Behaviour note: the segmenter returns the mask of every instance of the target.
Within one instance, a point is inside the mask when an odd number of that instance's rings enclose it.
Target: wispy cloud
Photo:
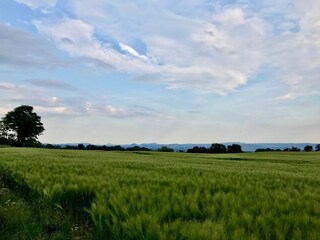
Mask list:
[[[292,89],[296,86],[307,85],[311,88],[319,85],[317,79],[320,62],[320,45],[317,40],[320,35],[318,19],[320,3],[300,0],[292,1],[287,0],[270,2],[232,1],[226,4],[220,1],[208,4],[205,0],[195,3],[187,2],[179,4],[170,1],[146,3],[141,9],[139,1],[125,2],[104,1],[98,0],[91,1],[85,0],[80,2],[71,0],[68,11],[72,18],[65,15],[61,19],[50,15],[43,19],[34,19],[33,24],[61,49],[72,56],[86,58],[89,63],[99,63],[99,67],[106,67],[130,74],[133,79],[161,83],[172,89],[185,88],[198,93],[217,93],[223,95],[233,91],[246,84],[263,65],[270,65],[276,69],[279,77]],[[49,49],[49,43],[39,39],[31,34],[1,24],[0,38],[1,62],[8,65],[43,66],[52,66],[60,63]],[[39,8],[55,8],[56,0],[16,0],[34,9]],[[143,52],[139,52],[139,47],[135,47],[136,38],[145,46]],[[194,9],[193,14],[188,10]]]
[[[127,118],[131,119],[134,118],[143,119],[148,118],[146,119],[161,120],[169,120],[174,119],[174,117],[159,111],[153,108],[144,106],[134,106],[118,107],[114,105],[108,104],[101,102],[96,102],[86,101],[85,105],[86,107],[85,108],[88,114],[97,114],[101,116],[103,116],[115,118]]]
[[[21,83],[30,83],[36,88],[21,84],[15,84],[7,82],[0,82],[0,91],[9,92],[11,93],[11,98],[3,102],[3,105],[7,110],[20,104],[26,104],[34,106],[36,111],[39,111],[40,114],[46,117],[67,117],[96,116],[111,118],[128,119],[136,118],[137,119],[147,118],[155,120],[167,120],[174,119],[174,117],[170,115],[151,107],[126,104],[118,105],[108,98],[108,100],[101,98],[90,99],[87,97],[81,95],[81,92],[75,91],[73,86],[60,81],[44,80],[35,80],[25,80]],[[50,96],[46,91],[52,88],[60,90],[67,90],[71,94],[68,96],[64,95],[63,97],[52,95]]]
[[[38,87],[53,88],[61,90],[72,91],[76,91],[77,89],[77,88],[69,84],[59,80],[41,79],[31,79],[29,80],[25,80],[25,82],[27,82],[33,85]]]
[[[0,82],[0,90],[10,90],[8,91],[12,90],[16,90],[16,88],[17,88],[15,84],[7,82]]]
[[[18,84],[14,83],[7,81],[9,82],[0,82],[0,91],[9,91],[17,96],[25,97],[30,96],[34,96],[40,93],[41,91],[42,90],[32,88],[22,84]]]

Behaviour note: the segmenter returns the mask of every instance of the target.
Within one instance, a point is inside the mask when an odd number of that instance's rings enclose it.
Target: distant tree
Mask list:
[[[105,145],[104,145],[100,147],[100,150],[107,150],[108,147]]]
[[[187,152],[190,153],[206,153],[208,152],[207,148],[203,147],[194,146],[193,148],[189,149],[187,149]]]
[[[226,153],[227,151],[227,149],[225,145],[217,143],[213,143],[215,144],[212,144],[208,150],[209,153]]]
[[[85,148],[84,144],[78,144],[77,148],[80,150],[84,150]]]
[[[242,153],[242,150],[241,145],[237,144],[234,144],[227,146],[227,152],[230,153]]]
[[[103,145],[102,150],[109,151],[124,151],[125,150],[122,146],[118,145],[114,145],[116,146],[104,146]]]
[[[86,146],[86,149],[89,150],[96,150],[99,148],[95,145],[90,144]]]
[[[290,151],[295,152],[300,152],[301,150],[300,149],[296,147],[292,147],[290,150]]]
[[[152,151],[150,149],[145,147],[134,146],[132,147],[126,148],[126,151]]]
[[[174,152],[174,149],[170,148],[166,146],[163,146],[157,150],[160,152]]]
[[[41,121],[41,117],[36,114],[38,113],[33,112],[33,106],[22,105],[22,106],[17,107],[12,111],[8,112],[1,120],[1,136],[9,141],[13,139],[17,146],[33,146],[38,143],[37,140],[38,136],[42,134],[44,130],[43,124]]]
[[[304,147],[304,151],[306,152],[310,152],[313,151],[313,147],[310,145],[308,145]]]
[[[113,150],[118,151],[124,151],[125,150],[122,146],[118,145],[114,145],[116,146],[113,146]]]
[[[77,149],[77,146],[73,145],[66,145],[62,148],[65,149]]]
[[[119,145],[114,145],[116,146],[108,146],[103,150],[110,151],[123,151],[126,149],[124,148],[123,147]]]
[[[50,144],[46,144],[42,147],[50,149],[54,149],[56,147],[54,145]]]
[[[315,151],[320,151],[320,144],[317,144],[315,148]]]
[[[259,148],[254,151],[256,152],[264,152],[275,151],[273,149],[269,148]]]
[[[275,151],[280,152],[281,150],[282,149],[278,149],[264,148],[259,148],[254,151],[256,152],[270,152]],[[282,150],[284,151],[290,151],[290,149],[288,148],[286,149]]]

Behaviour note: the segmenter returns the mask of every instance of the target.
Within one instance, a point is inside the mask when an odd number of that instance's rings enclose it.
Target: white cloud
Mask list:
[[[120,118],[124,118],[128,117],[128,113],[125,109],[116,107],[112,105],[108,104],[98,104],[87,101],[84,103],[86,112],[90,115],[100,115],[109,117]]]
[[[173,117],[155,108],[140,106],[131,106],[130,103],[115,104],[113,100],[98,97],[90,100],[86,96],[81,96],[82,92],[69,92],[69,96],[64,95],[60,96],[62,91],[58,92],[56,90],[54,95],[52,95],[50,84],[48,89],[46,85],[35,88],[34,86],[30,88],[21,84],[17,84],[6,82],[0,82],[0,92],[5,93],[0,95],[0,100],[2,103],[2,108],[0,108],[0,114],[5,112],[8,108],[9,110],[19,105],[25,104],[34,106],[37,111],[45,118],[56,117],[68,117],[72,118],[85,116],[87,117],[92,116],[96,116],[108,118],[131,119],[136,119],[147,118],[155,120],[168,120],[173,119]]]
[[[53,114],[51,113],[58,114],[68,114],[69,111],[68,108],[64,107],[53,107],[43,106],[39,106],[35,105],[34,107],[35,111],[39,111],[39,112],[47,114],[45,113]]]
[[[57,1],[58,0],[14,0],[19,3],[24,4],[33,9],[44,8],[42,9],[47,9],[52,8],[56,5]]]
[[[230,17],[226,17],[227,21],[226,25],[232,25],[227,31],[220,26],[216,26],[213,22],[209,23],[196,21],[188,32],[185,40],[175,39],[174,36],[168,36],[146,35],[143,39],[147,45],[147,55],[139,54],[135,49],[130,46],[120,42],[119,46],[124,53],[115,50],[107,43],[100,42],[95,36],[95,29],[90,25],[78,19],[64,19],[59,22],[49,23],[37,21],[34,22],[35,26],[42,32],[46,34],[58,44],[60,48],[72,55],[97,60],[114,67],[118,70],[132,74],[135,79],[159,82],[165,84],[170,88],[187,88],[197,92],[215,92],[220,94],[224,94],[235,89],[241,85],[246,83],[251,75],[258,69],[261,62],[258,58],[257,48],[260,40],[262,38],[264,29],[260,25],[262,23],[255,19],[247,20],[249,26],[243,26],[233,19],[235,17],[232,11]],[[246,32],[246,38],[237,37],[233,32],[238,27]],[[248,60],[255,59],[254,63],[250,62],[243,62],[244,54]],[[258,32],[262,37],[256,38],[252,37]],[[255,44],[248,44],[249,40],[255,41]],[[241,15],[241,10],[234,11]],[[215,19],[221,24],[222,19]]]
[[[132,58],[132,48],[130,51],[130,56],[120,53],[109,46],[108,43],[103,43],[94,37],[95,32],[93,27],[80,20],[66,18],[56,23],[47,23],[39,21],[34,21],[35,26],[42,32],[48,35],[53,41],[57,43],[60,48],[66,51],[71,55],[75,56],[89,58],[87,59],[97,60],[114,67],[120,71],[137,72],[142,71],[151,72],[155,69],[153,65],[144,58]],[[129,48],[127,45],[126,49],[128,53]]]
[[[277,71],[280,79],[293,88],[301,88],[303,84],[310,86],[318,85],[315,78],[319,71],[320,57],[319,3],[299,0],[294,0],[292,4],[288,0],[267,2],[236,1],[227,5],[219,4],[209,7],[204,1],[196,4],[189,2],[178,5],[168,1],[144,3],[142,8],[139,1],[126,2],[120,1],[88,1],[71,1],[73,9],[71,11],[75,19],[67,18],[51,21],[38,20],[33,22],[39,31],[45,34],[55,42],[59,47],[73,56],[82,57],[101,63],[108,67],[130,74],[134,79],[165,84],[169,88],[185,88],[197,93],[217,93],[223,95],[235,90],[244,85],[265,65],[274,67]],[[146,46],[144,52],[140,53],[134,43],[137,38]],[[114,47],[114,43],[102,41],[105,36],[111,36],[121,50]],[[188,9],[192,5],[195,9],[195,14],[190,18]],[[279,24],[278,18],[282,13],[284,20]]]
[[[10,95],[12,96],[21,97],[25,96],[26,97],[34,95],[38,93],[39,93],[39,89],[30,88],[26,86],[23,85],[10,82],[0,82],[0,91],[5,91],[9,92],[10,90]]]
[[[84,104],[86,113],[90,115],[95,115],[113,118],[123,118],[121,119],[129,118],[131,119],[136,118],[134,119],[148,118],[156,120],[170,120],[174,119],[174,117],[164,113],[158,111],[152,108],[148,107],[140,106],[136,106],[118,107],[114,105],[96,102],[86,101]]]
[[[140,58],[144,60],[148,60],[147,56],[143,55],[140,55],[136,50],[129,46],[122,43],[119,43],[119,45],[121,49],[122,50],[128,53],[134,57]]]
[[[293,93],[300,95],[302,93],[307,94],[311,91],[320,87],[319,75],[320,67],[320,22],[319,18],[320,14],[320,2],[316,1],[308,1],[294,0],[292,6],[284,15],[287,16],[288,20],[294,23],[295,27],[290,30],[285,30],[281,33],[273,36],[272,43],[272,49],[269,50],[265,62],[273,66],[278,70],[279,78],[285,82]]]

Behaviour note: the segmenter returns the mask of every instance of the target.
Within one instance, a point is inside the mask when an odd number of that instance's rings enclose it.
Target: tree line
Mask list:
[[[128,147],[126,148],[120,145],[107,146],[105,145],[96,145],[90,144],[86,145],[82,144],[74,145],[65,145],[65,146],[49,144],[43,144],[39,147],[51,149],[63,149],[86,150],[92,150],[115,151],[148,151],[171,152],[175,152],[175,150],[174,149],[167,146],[163,146],[157,149],[158,150],[154,150],[144,147],[136,146]],[[240,145],[238,144],[233,144],[226,147],[225,145],[217,143],[213,143],[209,148],[201,147],[196,146],[187,150],[186,152],[189,153],[239,153],[243,152]],[[184,152],[182,151],[180,150],[180,152]]]
[[[169,152],[174,152],[174,149],[170,148],[166,146],[163,146],[156,150],[153,150],[145,147],[135,146],[125,148],[120,145],[107,146],[105,145],[96,145],[90,144],[86,145],[82,144],[74,145],[65,145],[65,146],[49,144],[43,144],[39,147],[43,148],[52,149],[65,149],[84,150],[94,150],[113,151],[150,151]]]
[[[51,149],[62,149],[85,150],[92,150],[115,151],[148,151],[171,152],[175,152],[175,149],[165,146],[163,146],[155,150],[144,147],[136,146],[128,147],[126,148],[120,145],[114,145],[110,146],[102,145],[96,145],[90,144],[86,145],[82,144],[74,145],[62,145],[44,144],[40,144],[36,147]],[[208,148],[196,146],[192,147],[194,148],[187,149],[186,153],[208,153],[206,154],[215,153],[243,153],[241,145],[237,144],[234,144],[226,146],[218,143],[214,143]],[[290,148],[286,148],[282,150],[281,149],[261,148],[256,149],[255,152],[301,152],[302,150],[296,147],[292,147]],[[314,148],[310,145],[306,145],[302,151],[308,152],[315,151],[320,151],[320,143]],[[185,151],[180,150],[181,153]]]
[[[45,129],[41,121],[41,117],[34,112],[32,106],[22,105],[7,113],[0,121],[0,145],[6,145],[28,147],[56,148],[88,150],[122,151],[153,151],[149,148],[136,146],[125,148],[119,145],[111,146],[100,146],[89,144],[90,145],[79,144],[75,146],[64,146],[48,144],[42,144],[37,140],[38,136],[42,134]],[[238,144],[234,144],[226,146],[218,143],[214,143],[208,148],[196,146],[187,150],[188,153],[239,153],[243,152],[241,146]],[[256,152],[277,151],[285,151],[298,152],[302,150],[296,147],[288,148],[283,150],[279,149],[261,148],[257,149]],[[175,150],[166,146],[162,146],[156,151],[165,152],[174,152]],[[306,152],[310,152],[314,150],[311,145],[306,145],[303,150]],[[315,151],[320,151],[320,144],[315,146]]]
[[[243,152],[240,144],[234,144],[226,146],[222,144],[217,143],[213,143],[209,148],[201,147],[196,146],[187,150],[188,153],[241,153]]]
[[[278,152],[282,151],[287,152],[299,152],[303,151],[299,148],[293,146],[290,148],[286,148],[282,150],[280,149],[263,148],[259,148],[254,151],[256,152],[271,152],[278,151]],[[320,144],[317,144],[314,149],[313,146],[309,145],[306,145],[303,149],[304,153],[305,152],[320,151]]]

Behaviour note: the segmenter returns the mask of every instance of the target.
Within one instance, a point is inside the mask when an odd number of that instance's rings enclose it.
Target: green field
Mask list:
[[[48,203],[67,212],[80,210],[89,216],[94,226],[97,239],[320,239],[320,152],[302,153],[283,152],[261,153],[224,154],[217,155],[211,154],[164,153],[154,152],[119,152],[9,148],[0,148],[0,171],[8,173],[16,185],[28,190],[32,196],[43,199]]]

